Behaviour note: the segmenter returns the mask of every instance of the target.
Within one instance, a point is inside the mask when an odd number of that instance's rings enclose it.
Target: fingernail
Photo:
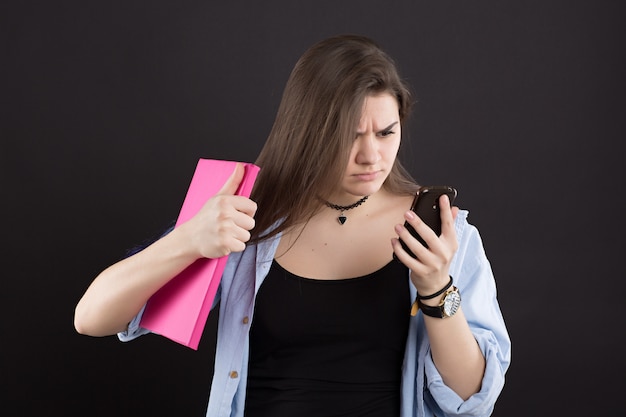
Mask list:
[[[411,211],[410,210],[406,212],[405,213],[405,218],[409,220],[411,220],[415,218],[415,214]]]

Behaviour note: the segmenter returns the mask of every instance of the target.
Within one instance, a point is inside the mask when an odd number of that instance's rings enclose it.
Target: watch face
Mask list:
[[[453,291],[448,294],[445,298],[443,305],[443,312],[447,317],[454,315],[457,311],[461,303],[461,299],[460,295],[458,291]]]

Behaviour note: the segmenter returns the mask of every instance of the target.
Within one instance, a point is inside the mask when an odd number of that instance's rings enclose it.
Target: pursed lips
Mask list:
[[[376,178],[381,171],[379,170],[377,171],[370,171],[361,173],[353,174],[352,176],[364,181],[377,179]]]

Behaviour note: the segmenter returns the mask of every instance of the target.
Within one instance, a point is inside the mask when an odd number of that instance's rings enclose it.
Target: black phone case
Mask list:
[[[439,198],[444,194],[448,196],[451,206],[457,194],[456,189],[450,186],[422,186],[419,190],[412,204],[411,209],[439,236],[441,233],[441,222],[439,202]],[[414,237],[423,245],[428,247],[426,243],[413,228],[408,222],[405,222],[405,226]],[[408,248],[404,242],[400,238],[400,243],[405,251],[414,258],[416,257]]]

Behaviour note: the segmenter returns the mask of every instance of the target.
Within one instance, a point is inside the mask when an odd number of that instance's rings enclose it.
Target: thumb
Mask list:
[[[451,208],[453,220],[456,220],[456,218],[459,212],[459,207],[455,206],[454,206]]]
[[[239,187],[240,184],[244,176],[245,170],[244,166],[240,163],[236,163],[235,169],[217,194],[218,195],[234,195]]]

